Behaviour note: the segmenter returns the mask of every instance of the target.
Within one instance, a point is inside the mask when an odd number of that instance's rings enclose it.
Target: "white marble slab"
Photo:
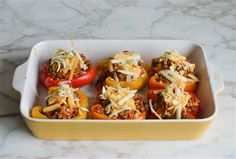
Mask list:
[[[27,57],[31,47],[36,43],[43,40],[54,39],[169,39],[177,39],[192,40],[201,44],[205,47],[209,61],[218,66],[221,70],[224,78],[225,86],[224,92],[219,95],[217,99],[219,104],[219,114],[216,120],[201,139],[190,141],[46,141],[40,140],[32,136],[19,115],[0,117],[0,158],[111,158],[195,158],[236,158],[236,144],[235,132],[236,84],[236,0],[227,1],[201,0],[192,1],[188,0],[171,1],[151,0],[132,0],[128,1],[104,0],[72,0],[68,1],[62,0],[23,0],[19,1],[15,0],[0,0],[0,114],[13,114],[18,112],[19,98],[19,94],[15,92],[11,86],[12,77],[15,67],[24,61]]]

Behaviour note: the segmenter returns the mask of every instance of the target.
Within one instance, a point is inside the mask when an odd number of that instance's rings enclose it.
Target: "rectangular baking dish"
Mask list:
[[[148,140],[165,139],[173,140],[182,139],[196,139],[203,135],[208,126],[212,123],[217,114],[216,93],[223,89],[224,85],[219,71],[208,63],[204,50],[201,46],[191,41],[169,40],[57,40],[53,41],[43,41],[33,46],[28,60],[23,64],[18,67],[15,71],[13,82],[13,87],[21,93],[20,111],[28,127],[35,136],[42,139],[63,139],[67,140],[72,139],[103,139],[108,140],[113,139],[118,140],[125,139],[129,140],[138,139]],[[190,120],[115,120],[93,120],[89,119],[85,120],[65,120],[37,119],[31,118],[30,113],[33,106],[37,104],[43,104],[43,99],[46,94],[46,89],[42,87],[38,79],[38,73],[40,66],[52,56],[57,48],[70,49],[78,49],[84,52],[88,59],[90,59],[94,65],[101,59],[111,56],[112,54],[126,50],[130,50],[135,51],[140,54],[143,59],[146,63],[150,63],[152,58],[161,56],[164,51],[176,49],[183,55],[187,56],[190,60],[192,62],[196,64],[196,71],[197,75],[200,79],[200,83],[198,88],[197,95],[202,104],[200,115],[200,119]],[[91,105],[97,92],[92,84],[81,89],[88,95]],[[210,76],[209,72],[210,68],[212,73]]]

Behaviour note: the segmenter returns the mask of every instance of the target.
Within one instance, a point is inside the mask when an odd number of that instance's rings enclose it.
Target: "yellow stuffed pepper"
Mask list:
[[[46,102],[46,106],[37,106],[33,107],[32,112],[32,114],[31,114],[33,118],[48,119],[85,119],[87,118],[88,110],[88,99],[86,95],[81,91],[77,88],[78,89],[75,89],[66,84],[61,83],[59,86],[54,87],[50,87],[48,91],[48,96],[45,98]]]
[[[97,68],[99,75],[100,73],[98,80],[96,84],[97,89],[101,89],[103,85],[113,86],[113,87],[118,85],[122,87],[130,87],[130,88],[139,90],[140,89],[146,84],[148,78],[147,73],[145,69],[145,65],[140,56],[140,55],[133,52],[127,51],[123,51],[125,52],[115,54],[112,58],[110,58],[100,61]]]

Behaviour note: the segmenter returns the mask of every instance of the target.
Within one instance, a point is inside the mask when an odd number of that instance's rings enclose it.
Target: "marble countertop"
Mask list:
[[[134,158],[223,158],[235,158],[236,154],[235,117],[236,97],[236,1],[232,0],[225,1],[203,0],[198,0],[194,1],[188,0],[175,1],[153,0],[134,0],[126,1],[122,0],[118,1],[114,0],[93,0],[83,1],[73,0],[69,1],[61,0],[24,0],[20,1],[14,0],[1,0],[0,3],[0,158],[91,158],[119,158],[123,159]],[[218,116],[202,138],[196,140],[186,141],[74,141],[48,141],[35,138],[27,128],[18,112],[20,96],[11,86],[14,69],[27,59],[31,47],[37,42],[51,39],[167,39],[176,39],[193,40],[203,45],[206,51],[209,61],[219,67],[224,77],[225,89],[221,94],[217,96],[217,101],[219,105],[219,111]]]

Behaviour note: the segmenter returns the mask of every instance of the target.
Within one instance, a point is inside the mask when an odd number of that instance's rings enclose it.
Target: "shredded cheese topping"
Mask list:
[[[177,83],[178,81],[187,82],[187,78],[185,78],[185,77],[178,74],[178,72],[171,70],[163,70],[158,73],[160,74],[171,82],[173,83]]]
[[[120,113],[126,110],[137,110],[135,104],[133,97],[137,91],[138,90],[132,90],[128,87],[126,88],[122,88],[119,86],[115,87],[109,86],[104,86],[102,89],[102,94],[100,95],[100,99],[106,99],[110,101],[110,102],[105,108],[106,113],[110,115],[108,116],[111,117]]]
[[[150,99],[149,99],[149,106],[151,111],[157,118],[162,119],[162,118],[154,109],[152,104],[152,100]]]
[[[136,80],[140,75],[142,70],[141,69],[139,65],[138,65],[141,60],[141,59],[140,55],[133,52],[123,51],[125,52],[115,54],[113,58],[110,62],[109,67],[109,71],[111,72],[115,71],[113,65],[117,65],[119,69],[117,70],[116,71],[118,72],[126,75],[126,81],[130,81],[131,79]],[[115,75],[115,79],[116,81],[120,79],[116,78],[117,77],[116,73]]]
[[[181,56],[177,50],[171,50],[173,51],[168,51],[164,52],[164,56],[165,58],[170,60],[173,61],[177,62],[181,62],[186,60],[186,57],[185,56]]]
[[[87,111],[89,110],[85,107],[80,105],[80,100],[78,96],[74,93],[79,89],[77,88],[75,89],[70,87],[69,85],[62,83],[60,83],[59,86],[54,89],[51,94],[48,95],[45,99],[47,102],[47,106],[42,110],[45,112],[50,112],[55,110],[61,107],[62,104],[67,105],[70,107],[77,107],[80,109],[78,110]]]
[[[110,61],[113,63],[117,63],[126,62],[133,63],[134,65],[138,65],[138,63],[141,59],[140,55],[135,53],[136,52],[127,51],[123,51],[125,52],[115,54],[114,58]]]
[[[195,64],[192,64],[187,61],[185,56],[181,56],[176,50],[171,50],[173,51],[168,51],[164,52],[164,54],[162,58],[161,56],[161,61],[164,60],[170,60],[172,65],[170,66],[170,70],[166,70],[160,71],[160,74],[171,82],[175,84],[177,79],[182,81],[183,82],[188,82],[186,81],[193,82],[197,82],[199,81],[197,77],[193,75],[194,73],[195,68]],[[186,71],[190,72],[188,75],[188,77],[184,77],[183,75]],[[184,70],[177,71],[177,69],[178,67],[183,69]]]
[[[70,73],[69,80],[71,80],[73,76],[74,71],[76,68],[78,64],[82,69],[87,70],[88,68],[88,67],[85,63],[85,62],[81,57],[80,53],[76,50],[68,51],[62,49],[58,49],[55,54],[51,59],[51,61],[50,65],[53,65],[55,62],[57,67],[56,71],[59,72],[62,67],[64,73],[67,73],[70,69]]]
[[[168,86],[164,89],[164,90],[160,92],[163,97],[165,104],[166,102],[167,107],[166,111],[172,111],[173,116],[175,114],[177,119],[181,119],[181,114],[183,110],[187,104],[191,96],[186,92],[183,89],[183,87],[176,87],[176,85],[172,84]]]

